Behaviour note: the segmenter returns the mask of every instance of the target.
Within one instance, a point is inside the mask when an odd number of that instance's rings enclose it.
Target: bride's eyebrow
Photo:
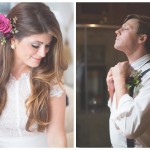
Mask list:
[[[45,43],[40,41],[39,41],[35,41],[31,43],[36,43],[43,44]],[[44,44],[47,45],[50,45],[51,44],[51,40],[50,42]]]
[[[38,43],[43,44],[43,42],[39,41],[35,41],[32,43]]]

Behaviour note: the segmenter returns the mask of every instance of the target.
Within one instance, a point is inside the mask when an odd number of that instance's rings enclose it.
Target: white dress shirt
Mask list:
[[[116,95],[114,94],[113,100],[109,100],[108,105],[110,108],[111,113],[109,121],[110,134],[111,142],[113,147],[127,147],[126,137],[127,138],[134,138],[135,142],[135,147],[150,147],[150,72],[149,70],[142,78],[142,80],[140,84],[136,87],[135,86],[133,98],[128,94],[124,94],[121,98],[118,105],[118,107],[116,110]],[[150,54],[147,54],[139,59],[130,65],[136,70],[142,70],[142,72],[150,68],[150,63],[145,64],[149,59],[150,61]]]

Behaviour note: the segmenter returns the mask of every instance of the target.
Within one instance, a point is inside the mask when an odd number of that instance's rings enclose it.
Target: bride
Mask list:
[[[61,31],[58,22],[53,13],[49,8],[49,7],[42,3],[18,3],[9,13],[7,17],[0,13],[0,96],[0,147],[67,147],[65,128],[64,125],[66,101],[66,96],[62,80],[64,70],[67,70],[67,62],[64,56]]]

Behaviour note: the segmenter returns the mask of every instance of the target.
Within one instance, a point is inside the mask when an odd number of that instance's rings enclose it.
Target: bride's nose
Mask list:
[[[47,52],[46,53],[46,48],[44,46],[40,48],[38,52],[38,55],[41,57],[45,57]]]

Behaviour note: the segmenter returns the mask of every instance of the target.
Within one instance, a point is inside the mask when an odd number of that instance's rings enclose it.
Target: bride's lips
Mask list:
[[[37,61],[41,61],[41,58],[37,58],[33,57],[32,58]]]

